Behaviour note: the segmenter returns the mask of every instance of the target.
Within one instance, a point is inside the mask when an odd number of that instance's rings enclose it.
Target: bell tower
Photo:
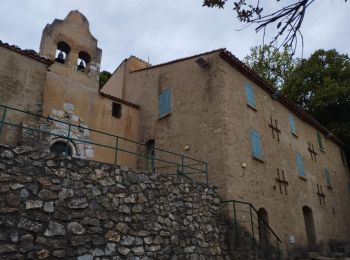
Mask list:
[[[52,24],[47,24],[43,31],[40,46],[40,55],[55,61],[55,64],[50,69],[55,71],[57,73],[72,77],[77,80],[82,79],[83,83],[98,89],[98,81],[102,51],[97,45],[97,39],[91,34],[88,20],[83,14],[76,10],[73,10],[67,15],[64,20],[55,19]],[[82,75],[80,76],[72,75],[72,72]]]

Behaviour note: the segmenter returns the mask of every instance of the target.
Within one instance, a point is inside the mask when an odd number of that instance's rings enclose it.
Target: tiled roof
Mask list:
[[[167,65],[175,63],[186,60],[198,57],[205,55],[207,55],[215,52],[219,52],[226,50],[223,48],[219,48],[221,49],[218,49],[202,53],[193,55],[191,56],[178,59],[163,63],[158,64],[153,66],[149,64],[150,66],[146,68],[141,69],[133,71],[132,73],[141,71],[151,69],[158,67]],[[133,57],[135,57],[134,55]]]
[[[18,53],[28,57],[30,58],[46,64],[50,66],[53,62],[50,60],[46,58],[41,56],[36,52],[33,50],[23,50],[19,48],[19,47],[15,45],[11,45],[7,43],[5,43],[0,40],[0,46]]]

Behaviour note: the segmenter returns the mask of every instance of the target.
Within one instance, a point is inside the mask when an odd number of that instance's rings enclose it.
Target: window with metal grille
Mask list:
[[[122,113],[122,105],[118,103],[113,102],[112,105],[112,116],[117,117],[115,118],[120,118]]]

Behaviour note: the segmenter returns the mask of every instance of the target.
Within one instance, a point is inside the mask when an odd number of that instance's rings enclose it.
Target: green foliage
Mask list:
[[[296,63],[296,61],[291,56],[290,50],[286,45],[282,51],[279,51],[278,49],[268,45],[263,45],[250,48],[250,54],[244,58],[244,62],[248,65],[264,79],[269,83],[275,87],[279,88],[284,85],[284,80],[289,77],[290,72],[292,71]]]
[[[104,85],[109,79],[112,75],[110,72],[106,71],[102,71],[101,73],[100,71],[99,78],[99,88],[101,89]]]
[[[350,154],[350,60],[347,54],[339,54],[335,49],[326,51],[324,50],[317,50],[307,59],[300,60],[294,69],[286,79],[283,87],[282,92],[297,104],[306,110],[344,142],[346,147],[348,158]]]

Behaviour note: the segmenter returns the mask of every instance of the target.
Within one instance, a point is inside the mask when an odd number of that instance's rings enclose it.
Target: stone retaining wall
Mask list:
[[[91,161],[67,158],[44,152],[40,152],[30,147],[7,148],[0,146],[0,259],[77,259],[81,260],[98,259],[223,259],[221,229],[217,221],[220,201],[214,187],[193,182],[185,178],[164,176]]]

